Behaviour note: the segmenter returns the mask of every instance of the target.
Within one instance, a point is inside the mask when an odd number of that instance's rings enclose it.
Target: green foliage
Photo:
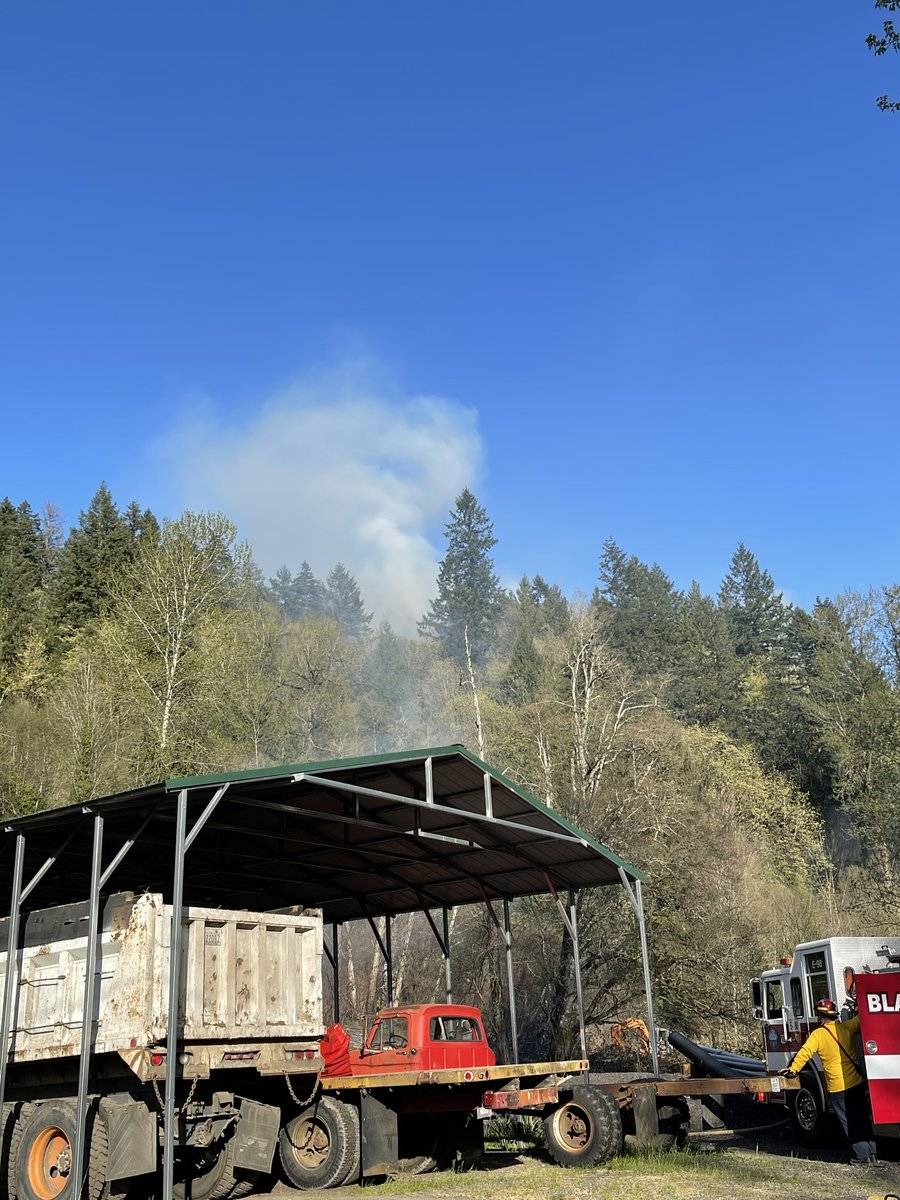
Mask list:
[[[785,604],[772,578],[743,545],[736,552],[717,600],[694,585],[682,594],[664,572],[607,541],[593,602],[573,603],[542,576],[525,577],[509,595],[500,589],[490,555],[496,543],[488,516],[470,491],[461,494],[451,517],[436,597],[416,639],[381,623],[373,633],[356,579],[339,563],[321,583],[307,564],[279,570],[266,586],[225,516],[187,513],[162,525],[134,503],[121,514],[103,486],[64,543],[57,511],[0,501],[0,816],[137,787],[165,775],[314,759],[484,738],[486,757],[648,874],[646,895],[661,1019],[698,1036],[740,1044],[749,1034],[745,979],[798,941],[824,931],[883,934],[900,916],[900,586],[823,600],[810,613]],[[552,902],[539,896],[516,906],[522,1049],[536,1056],[570,1055],[575,1048],[572,947]],[[619,889],[577,896],[590,1040],[602,1047],[609,1023],[641,1012],[641,972],[630,912]],[[459,990],[494,1014],[503,1011],[504,950],[484,910],[456,911]],[[398,922],[394,939],[407,999],[429,999],[441,989],[441,968],[429,933]],[[360,1016],[378,993],[379,969],[368,935],[357,944],[352,1003]],[[476,669],[470,681],[464,653],[467,632]]]
[[[742,542],[735,551],[719,594],[719,603],[727,615],[735,653],[739,656],[767,655],[781,645],[786,632],[789,610],[775,586],[771,575],[760,567],[758,560]]]
[[[432,601],[428,612],[420,621],[418,627],[422,635],[436,640],[444,654],[463,667],[466,661],[465,640],[467,634],[473,661],[476,665],[484,663],[493,647],[505,595],[494,570],[490,552],[496,543],[491,522],[472,492],[467,487],[457,498],[449,523],[446,527],[447,549],[439,568],[437,583],[437,597]]]
[[[336,620],[350,638],[361,638],[369,632],[372,617],[372,613],[366,613],[361,593],[357,581],[347,570],[339,561],[327,575],[325,593],[325,611]]]
[[[39,520],[26,501],[16,507],[8,497],[0,502],[0,670],[9,669],[22,649],[36,621],[40,603],[40,585],[45,572],[45,554],[40,534]]]
[[[866,38],[866,44],[876,56],[883,56],[889,51],[900,52],[900,32],[890,18],[883,20],[881,32],[868,34]],[[878,107],[883,111],[900,111],[900,101],[890,99],[887,94],[881,94],[876,100]],[[875,0],[875,8],[885,11],[894,12],[900,11],[900,0]]]
[[[145,531],[150,538],[155,521],[149,514],[136,521],[136,506],[129,507],[130,519],[120,514],[107,487],[103,482],[93,497],[87,510],[81,513],[78,525],[71,533],[59,554],[49,598],[51,643],[58,648],[91,622],[97,619],[105,609],[108,585],[133,559]]]
[[[608,618],[608,641],[640,675],[648,676],[673,671],[680,661],[683,637],[682,625],[683,599],[663,570],[656,564],[649,566],[633,555],[627,555],[611,538],[604,543],[600,564],[600,584],[594,600],[599,610]]]

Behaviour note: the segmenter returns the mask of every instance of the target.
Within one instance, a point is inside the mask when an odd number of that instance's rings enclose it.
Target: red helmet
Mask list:
[[[815,1010],[818,1016],[828,1019],[836,1019],[838,1015],[838,1011],[835,1003],[830,997],[824,997],[817,1002]]]

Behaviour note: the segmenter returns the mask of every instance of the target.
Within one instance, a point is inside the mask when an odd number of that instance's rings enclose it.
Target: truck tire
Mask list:
[[[314,1103],[290,1119],[283,1127],[279,1135],[279,1157],[287,1182],[299,1189],[339,1187],[359,1173],[360,1160],[360,1137],[358,1116],[354,1107],[328,1096],[321,1096]]]
[[[266,1176],[256,1171],[239,1171],[234,1164],[234,1153],[235,1141],[233,1137],[195,1156],[189,1167],[189,1179],[176,1181],[173,1188],[175,1200],[236,1200],[262,1188]]]
[[[75,1105],[71,1101],[52,1101],[25,1107],[19,1117],[14,1156],[10,1161],[11,1193],[19,1200],[74,1200],[77,1191],[72,1159],[75,1142]],[[107,1132],[105,1122],[96,1114],[88,1112],[89,1134],[87,1200],[99,1200],[108,1193],[106,1170],[107,1162]]]
[[[819,1097],[814,1089],[802,1084],[793,1095],[793,1101],[790,1106],[791,1121],[795,1131],[802,1141],[810,1145],[814,1145],[821,1141],[824,1117]]]
[[[544,1118],[544,1133],[547,1150],[557,1164],[564,1167],[596,1165],[607,1161],[621,1151],[623,1134],[621,1116],[617,1102],[606,1092],[598,1088],[580,1086],[573,1089],[568,1098]]]
[[[33,1109],[34,1105],[26,1103],[7,1105],[8,1111],[5,1115],[3,1142],[2,1175],[7,1181],[8,1200],[17,1200],[16,1160],[25,1120]]]

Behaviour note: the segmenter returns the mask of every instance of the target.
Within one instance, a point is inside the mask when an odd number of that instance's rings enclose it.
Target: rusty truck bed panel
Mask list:
[[[392,1088],[401,1087],[453,1085],[515,1080],[527,1077],[569,1076],[587,1071],[589,1065],[584,1059],[563,1061],[521,1064],[506,1064],[489,1067],[454,1068],[431,1071],[386,1072],[367,1075],[326,1076],[320,1081],[324,1090]]]
[[[310,1040],[319,1038],[323,1032],[321,978],[322,922],[319,914],[293,915],[190,908],[184,910],[184,990],[180,1014],[185,1042],[251,1042],[255,1039]],[[140,1049],[166,1040],[171,909],[157,893],[136,896],[126,893],[110,897],[105,903],[98,949],[98,999],[95,1050],[98,1054]],[[35,911],[23,919],[24,946],[20,954],[20,994],[12,1040],[13,1061],[26,1062],[71,1056],[80,1052],[87,943],[87,905],[82,903]],[[0,953],[0,987],[6,971],[6,953]],[[6,942],[0,921],[0,946]]]

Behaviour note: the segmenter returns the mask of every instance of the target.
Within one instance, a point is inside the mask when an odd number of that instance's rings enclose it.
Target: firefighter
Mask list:
[[[839,1013],[834,1001],[826,996],[815,1005],[820,1026],[813,1030],[782,1075],[794,1078],[814,1055],[818,1055],[825,1075],[825,1083],[832,1107],[853,1150],[854,1162],[870,1164],[876,1162],[876,1148],[870,1121],[864,1076],[855,1055],[854,1042],[860,1026],[859,1016],[843,1021],[838,1021]]]

